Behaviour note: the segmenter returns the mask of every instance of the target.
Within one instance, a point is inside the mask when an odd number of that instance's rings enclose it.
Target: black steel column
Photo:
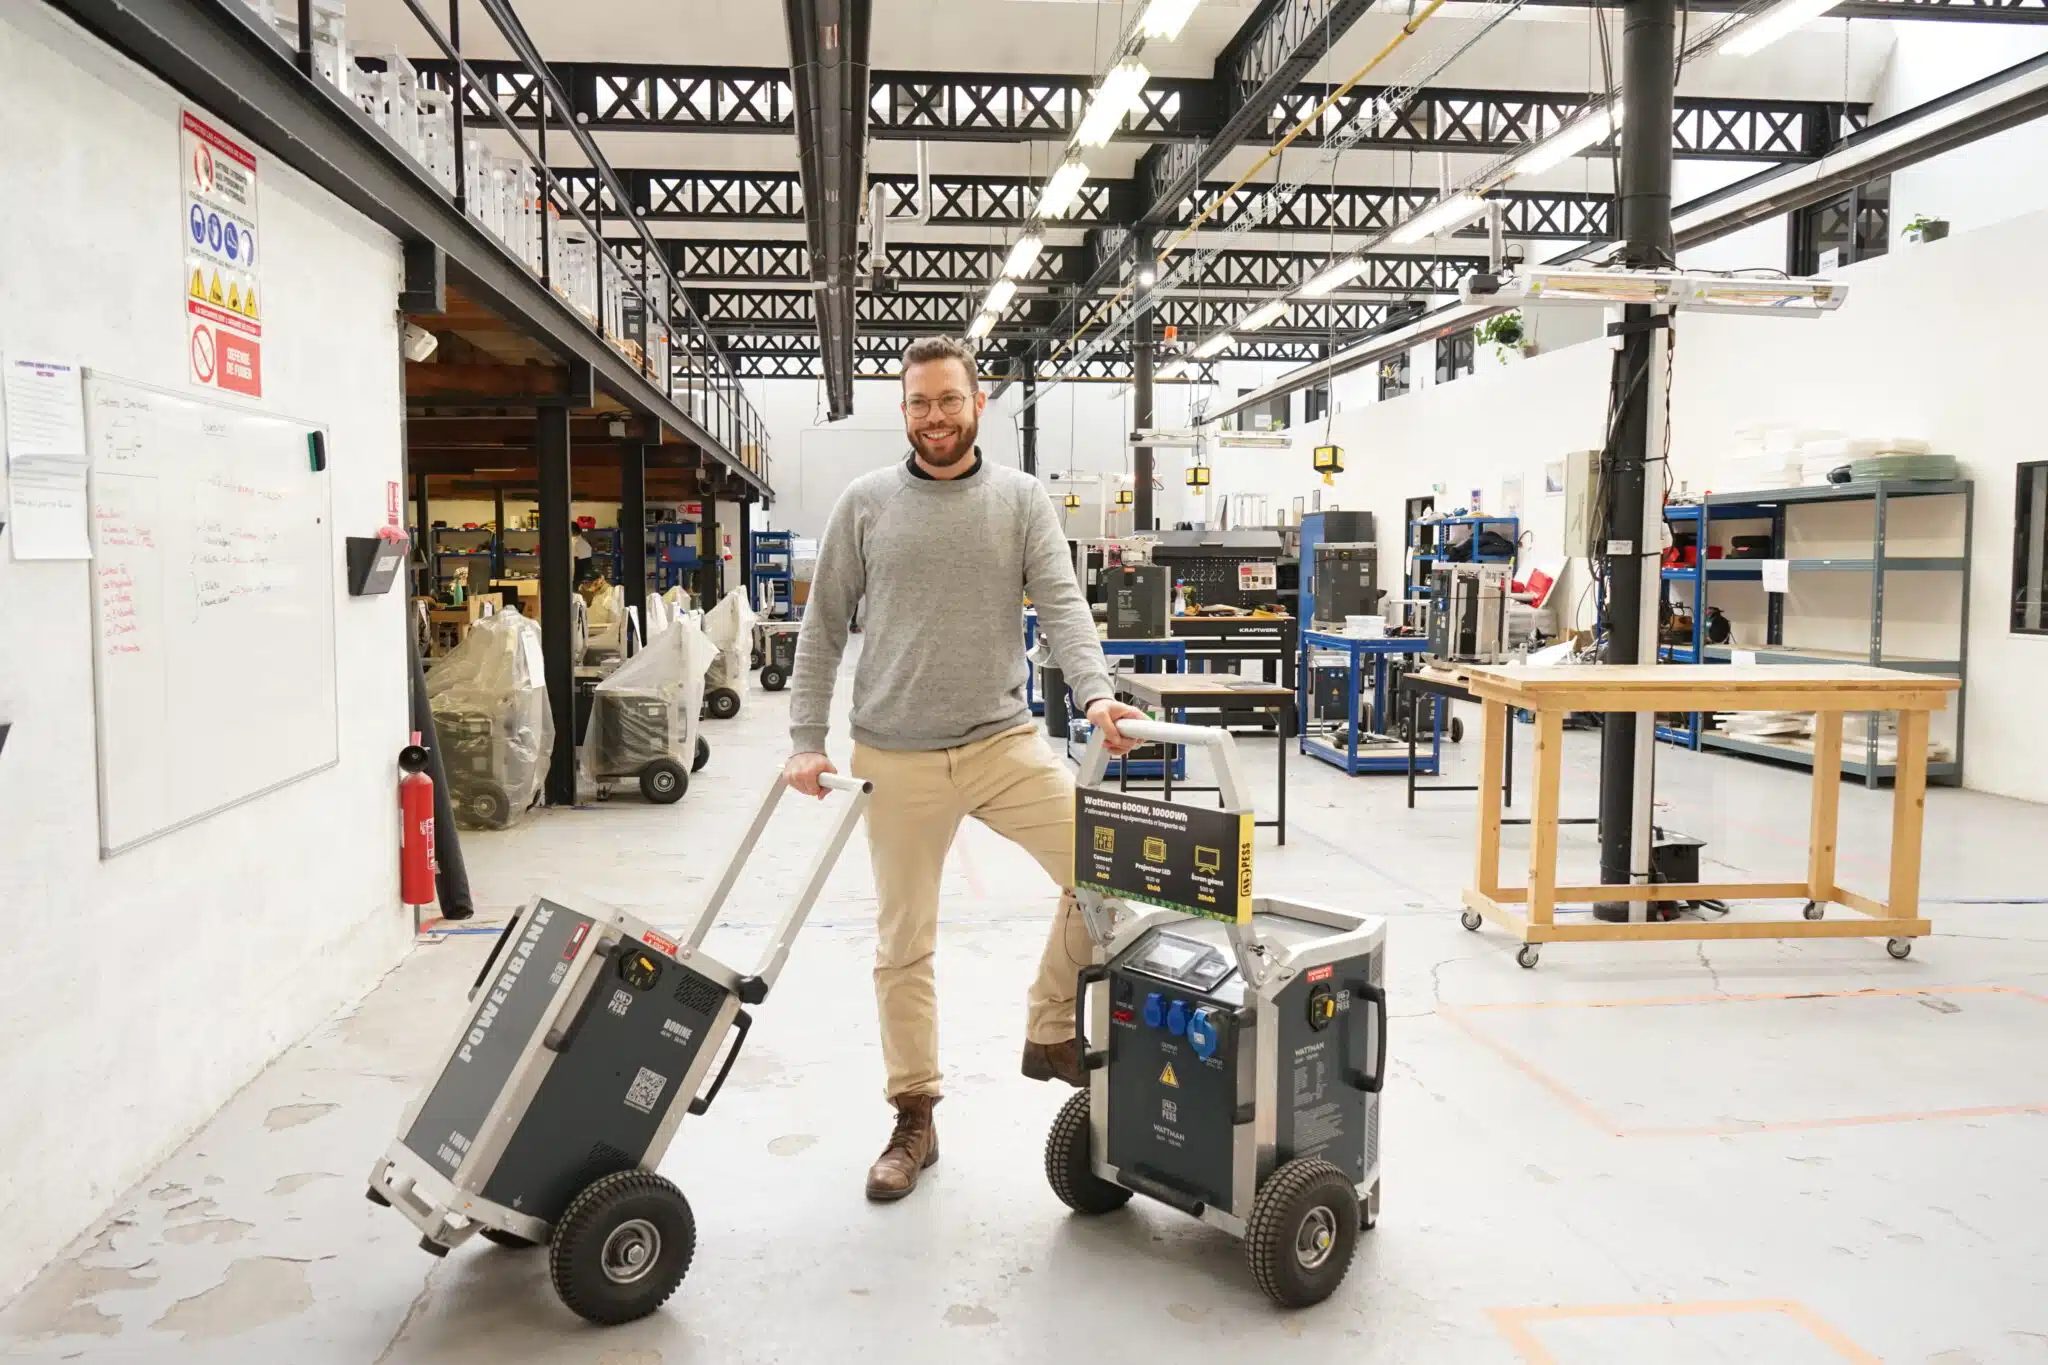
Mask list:
[[[416,472],[412,477],[417,541],[413,550],[421,557],[423,566],[415,579],[415,591],[417,595],[432,596],[438,593],[434,561],[434,536],[430,521],[427,475]]]
[[[1038,434],[1037,407],[1034,400],[1037,392],[1035,357],[1028,353],[1023,357],[1022,393],[1025,404],[1020,431],[1020,457],[1023,471],[1034,476],[1037,472],[1037,438]]]
[[[641,623],[644,638],[649,591],[646,556],[645,475],[645,449],[637,439],[629,439],[619,444],[620,490],[620,507],[614,543],[618,582],[623,586],[627,602]]]
[[[546,781],[546,798],[551,805],[575,804],[574,664],[572,653],[573,550],[571,536],[570,416],[567,406],[540,408],[537,419],[540,580],[539,612],[547,690],[555,731],[554,746]]]
[[[757,611],[765,615],[765,605],[754,600],[752,529],[752,499],[742,493],[739,502],[739,534],[740,584],[745,588],[749,604]]]
[[[1674,0],[1627,0],[1624,12],[1622,98],[1629,114],[1621,134],[1620,228],[1623,240],[1621,263],[1632,268],[1672,267],[1672,121],[1674,94]],[[1644,522],[1646,464],[1663,433],[1651,431],[1653,320],[1650,308],[1633,304],[1624,310],[1622,347],[1614,365],[1615,418],[1607,457],[1607,664],[1630,665],[1639,661],[1643,594],[1659,590],[1657,579],[1644,573],[1645,542],[1659,531]],[[1637,717],[1632,713],[1607,713],[1603,719],[1599,819],[1602,884],[1630,882],[1636,774]],[[1604,901],[1595,912],[1603,920],[1627,920],[1628,904]]]
[[[1146,309],[1139,314],[1132,328],[1134,363],[1132,426],[1139,430],[1150,430],[1154,420],[1154,327],[1152,310]],[[1138,446],[1135,451],[1133,463],[1135,490],[1132,530],[1140,534],[1155,529],[1154,500],[1154,455],[1151,446]],[[1138,253],[1141,261],[1149,261],[1149,245],[1141,239]]]
[[[703,489],[699,495],[702,499],[703,517],[700,529],[702,563],[699,571],[700,591],[700,606],[707,610],[716,605],[723,593],[723,575],[720,551],[716,493]]]

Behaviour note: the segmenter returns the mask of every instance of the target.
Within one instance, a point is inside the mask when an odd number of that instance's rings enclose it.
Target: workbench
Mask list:
[[[1120,698],[1169,722],[1179,722],[1187,709],[1273,714],[1276,734],[1277,768],[1277,819],[1254,822],[1256,826],[1276,827],[1279,844],[1284,845],[1286,836],[1287,740],[1293,737],[1296,726],[1295,693],[1291,688],[1274,683],[1219,674],[1120,674],[1114,681]],[[1171,800],[1177,787],[1181,791],[1221,791],[1218,787],[1189,786],[1175,781],[1185,775],[1184,754],[1178,768],[1167,766],[1161,785],[1163,798]],[[1120,779],[1120,790],[1130,787],[1127,779]]]
[[[1401,745],[1389,740],[1373,746],[1387,751],[1360,753],[1361,729],[1384,737],[1391,722],[1387,663],[1392,655],[1427,653],[1429,642],[1422,637],[1356,637],[1334,632],[1303,631],[1298,690],[1301,716],[1313,716],[1314,669],[1311,658],[1316,650],[1346,654],[1346,747],[1340,748],[1310,736],[1306,721],[1301,725],[1300,751],[1338,767],[1351,776],[1366,772],[1413,772],[1419,762],[1423,772],[1434,777],[1440,771],[1441,733],[1433,735],[1429,756],[1412,758]],[[1369,725],[1359,714],[1363,660],[1373,659],[1373,703]]]
[[[1161,671],[1169,667],[1174,675],[1185,674],[1186,665],[1185,642],[1169,638],[1165,639],[1103,639],[1098,642],[1107,661],[1122,657],[1134,659],[1139,670],[1146,670],[1148,662]],[[1136,751],[1131,755],[1110,760],[1109,775],[1121,778],[1129,776],[1182,778],[1186,773],[1186,756],[1183,751],[1171,758],[1137,758]],[[1076,744],[1084,750],[1091,728],[1084,718],[1070,719],[1063,735],[1067,757],[1077,764],[1082,760]],[[1057,705],[1071,716],[1071,696],[1058,669],[1049,669],[1058,679],[1057,685],[1048,684],[1044,701],[1047,707]],[[1164,676],[1160,673],[1123,674],[1110,664],[1113,689],[1124,676]]]
[[[1186,641],[1186,658],[1190,666],[1200,666],[1200,671],[1235,672],[1242,663],[1257,663],[1262,677],[1291,689],[1296,686],[1299,622],[1289,615],[1203,616],[1172,616],[1169,627],[1172,637]]]
[[[1822,667],[1713,665],[1471,666],[1466,685],[1483,706],[1476,884],[1464,892],[1464,927],[1476,930],[1489,917],[1522,940],[1518,962],[1532,968],[1543,942],[1789,938],[1886,937],[1892,957],[1907,957],[1912,939],[1932,932],[1918,909],[1929,719],[1960,686],[1956,678],[1860,666]],[[1571,712],[1692,712],[1795,711],[1815,713],[1815,753],[1823,757],[1839,754],[1844,713],[1896,711],[1900,716],[1888,893],[1882,901],[1847,890],[1836,881],[1841,766],[1838,762],[1816,762],[1813,771],[1807,870],[1804,881],[1706,884],[1558,885],[1557,875],[1559,790],[1564,716]],[[1526,886],[1501,886],[1501,755],[1511,707],[1532,712],[1536,728],[1534,815]],[[1803,918],[1557,923],[1559,903],[1700,901],[1729,899],[1804,899]],[[1860,918],[1825,919],[1830,904],[1856,911]]]

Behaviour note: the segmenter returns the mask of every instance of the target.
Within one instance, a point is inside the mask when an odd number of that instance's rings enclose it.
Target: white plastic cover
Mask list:
[[[470,828],[508,828],[520,821],[541,790],[547,774],[555,736],[545,681],[540,626],[509,608],[475,622],[462,642],[431,665],[425,679],[457,822]]]
[[[664,752],[688,770],[694,766],[700,714],[706,685],[705,675],[718,653],[695,622],[686,619],[671,626],[596,687],[592,719],[587,732],[586,756],[589,774],[608,781],[637,777],[640,769]],[[606,694],[659,695],[667,704],[666,725],[612,724]]]
[[[718,657],[707,676],[707,686],[743,691],[748,671],[748,658],[757,617],[744,590],[735,589],[703,616],[703,631],[718,651]]]

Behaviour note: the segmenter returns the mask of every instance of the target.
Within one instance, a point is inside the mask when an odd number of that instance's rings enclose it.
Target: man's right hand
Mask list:
[[[794,754],[785,765],[784,778],[790,787],[804,795],[822,799],[827,794],[819,782],[821,777],[838,771],[826,754],[811,752]]]

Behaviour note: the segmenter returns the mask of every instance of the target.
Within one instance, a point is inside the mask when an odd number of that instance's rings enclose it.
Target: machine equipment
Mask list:
[[[771,692],[783,690],[793,673],[801,626],[800,622],[778,621],[762,621],[755,626],[757,641],[753,654],[762,687]]]
[[[1377,546],[1369,543],[1325,543],[1316,546],[1314,553],[1314,628],[1342,630],[1348,617],[1374,615],[1379,612],[1382,593],[1377,584]]]
[[[1138,1192],[1241,1238],[1254,1280],[1278,1304],[1301,1307],[1328,1298],[1345,1276],[1361,1229],[1373,1227],[1378,1215],[1380,1097],[1386,1066],[1385,930],[1381,918],[1252,894],[1252,820],[1233,738],[1223,729],[1133,721],[1120,725],[1125,734],[1152,743],[1207,747],[1224,809],[1193,808],[1102,787],[1108,759],[1099,734],[1091,739],[1078,780],[1075,892],[1097,954],[1079,978],[1076,1036],[1090,1082],[1061,1109],[1044,1149],[1047,1178],[1058,1198],[1082,1215],[1111,1213]]]
[[[702,951],[702,945],[774,812],[785,785],[778,776],[718,884],[680,942],[625,911],[581,900],[538,897],[513,915],[472,986],[463,1020],[429,1085],[406,1112],[398,1136],[371,1169],[367,1198],[397,1209],[422,1232],[421,1247],[439,1257],[477,1233],[503,1248],[548,1245],[552,1284],[568,1308],[596,1324],[619,1324],[653,1313],[679,1285],[694,1255],[696,1231],[688,1199],[656,1169],[685,1116],[705,1114],[729,1076],[753,1020],[743,1007],[764,1001],[873,788],[864,782],[828,774],[823,784],[850,797],[753,973],[744,975]]]
[[[1432,656],[1446,661],[1468,663],[1496,663],[1505,658],[1510,566],[1498,563],[1440,563],[1432,570],[1427,632]]]
[[[1102,570],[1102,579],[1108,634],[1110,639],[1164,639],[1170,635],[1171,599],[1171,578],[1168,568],[1161,564],[1119,565]]]

